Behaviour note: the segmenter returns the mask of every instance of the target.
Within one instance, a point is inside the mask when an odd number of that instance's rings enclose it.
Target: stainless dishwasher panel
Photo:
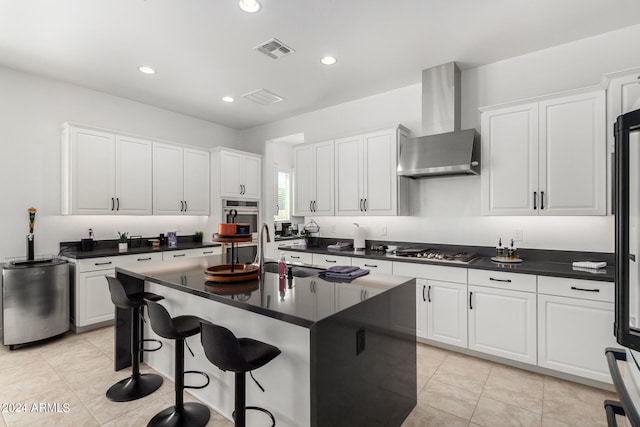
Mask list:
[[[3,344],[11,347],[15,344],[22,344],[47,338],[61,334],[69,329],[70,292],[69,265],[66,261],[55,259],[46,261],[40,261],[17,264],[8,263],[3,266],[2,281],[2,298]]]

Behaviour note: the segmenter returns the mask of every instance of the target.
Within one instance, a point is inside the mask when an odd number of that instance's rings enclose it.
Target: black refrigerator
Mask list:
[[[640,234],[640,109],[618,116],[614,126],[615,146],[614,182],[615,186],[615,312],[614,332],[617,341],[623,348],[610,348],[605,351],[614,384],[620,401],[604,401],[609,426],[616,426],[615,414],[624,415],[632,426],[640,426]]]

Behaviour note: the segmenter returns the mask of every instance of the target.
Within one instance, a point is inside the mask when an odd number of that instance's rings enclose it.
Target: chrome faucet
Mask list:
[[[270,237],[268,225],[264,222],[260,230],[259,237],[259,274],[262,279],[264,272],[264,233],[266,230],[266,241],[270,243]]]

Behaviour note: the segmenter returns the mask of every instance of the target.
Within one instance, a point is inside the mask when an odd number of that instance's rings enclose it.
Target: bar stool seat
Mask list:
[[[155,349],[146,350],[142,348],[142,342],[149,341],[158,341],[156,340],[140,340],[140,321],[142,313],[142,309],[146,303],[144,299],[153,300],[160,300],[165,298],[156,294],[147,292],[127,294],[123,284],[115,277],[106,276],[108,283],[112,302],[116,307],[130,310],[131,316],[131,343],[132,375],[118,382],[110,387],[106,392],[106,396],[109,400],[117,402],[123,402],[135,400],[146,396],[152,393],[161,386],[163,379],[160,375],[152,374],[141,374],[139,368],[141,351],[157,351],[161,346]]]
[[[221,370],[235,373],[235,409],[234,413],[235,427],[246,427],[246,409],[258,410],[268,415],[272,422],[271,427],[275,426],[276,422],[272,413],[263,408],[252,406],[245,406],[246,398],[246,375],[248,371],[260,389],[264,392],[264,388],[252,376],[250,372],[267,364],[281,353],[280,349],[272,345],[249,338],[238,338],[227,328],[203,321],[201,327],[201,342],[207,359]]]
[[[148,423],[148,427],[202,427],[206,425],[210,418],[209,408],[201,403],[191,402],[184,403],[183,389],[187,388],[200,389],[206,387],[211,381],[206,373],[198,371],[184,371],[184,347],[186,343],[185,339],[200,333],[200,324],[202,319],[196,316],[184,315],[172,318],[164,306],[156,302],[147,300],[151,327],[155,333],[164,338],[175,340],[175,368],[174,372],[175,380],[175,405],[167,408],[156,414]],[[206,379],[206,384],[199,386],[184,386],[184,373],[195,373],[203,375]],[[187,346],[192,355],[193,351]]]

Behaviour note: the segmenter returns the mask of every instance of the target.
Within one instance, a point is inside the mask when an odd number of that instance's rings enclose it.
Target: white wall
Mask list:
[[[0,262],[8,257],[25,256],[25,236],[28,231],[27,209],[32,206],[38,209],[36,217],[36,255],[57,253],[59,241],[78,240],[86,235],[89,227],[93,227],[97,239],[114,239],[118,230],[148,236],[177,229],[180,234],[192,234],[196,229],[205,230],[208,217],[60,216],[61,179],[60,174],[60,124],[66,121],[95,126],[162,140],[204,147],[225,146],[238,147],[238,131],[219,125],[80,87],[19,72],[0,67],[0,181],[2,188],[0,202]]]
[[[352,238],[354,220],[367,229],[367,239],[482,245],[494,245],[498,238],[509,239],[515,229],[522,230],[523,240],[517,246],[531,248],[614,252],[614,222],[611,216],[593,217],[480,217],[480,177],[421,178],[412,194],[412,217],[353,218],[333,218],[313,217],[321,226],[322,237]],[[475,127],[480,131],[480,107],[602,83],[603,74],[640,66],[640,58],[629,53],[635,50],[635,41],[640,38],[640,25],[468,70],[462,71],[462,128]],[[317,141],[346,133],[400,123],[420,134],[421,85],[418,84],[242,131],[242,140],[246,146],[259,153],[265,141],[293,133],[305,133],[305,141]],[[387,228],[387,235],[381,235],[383,226]]]

